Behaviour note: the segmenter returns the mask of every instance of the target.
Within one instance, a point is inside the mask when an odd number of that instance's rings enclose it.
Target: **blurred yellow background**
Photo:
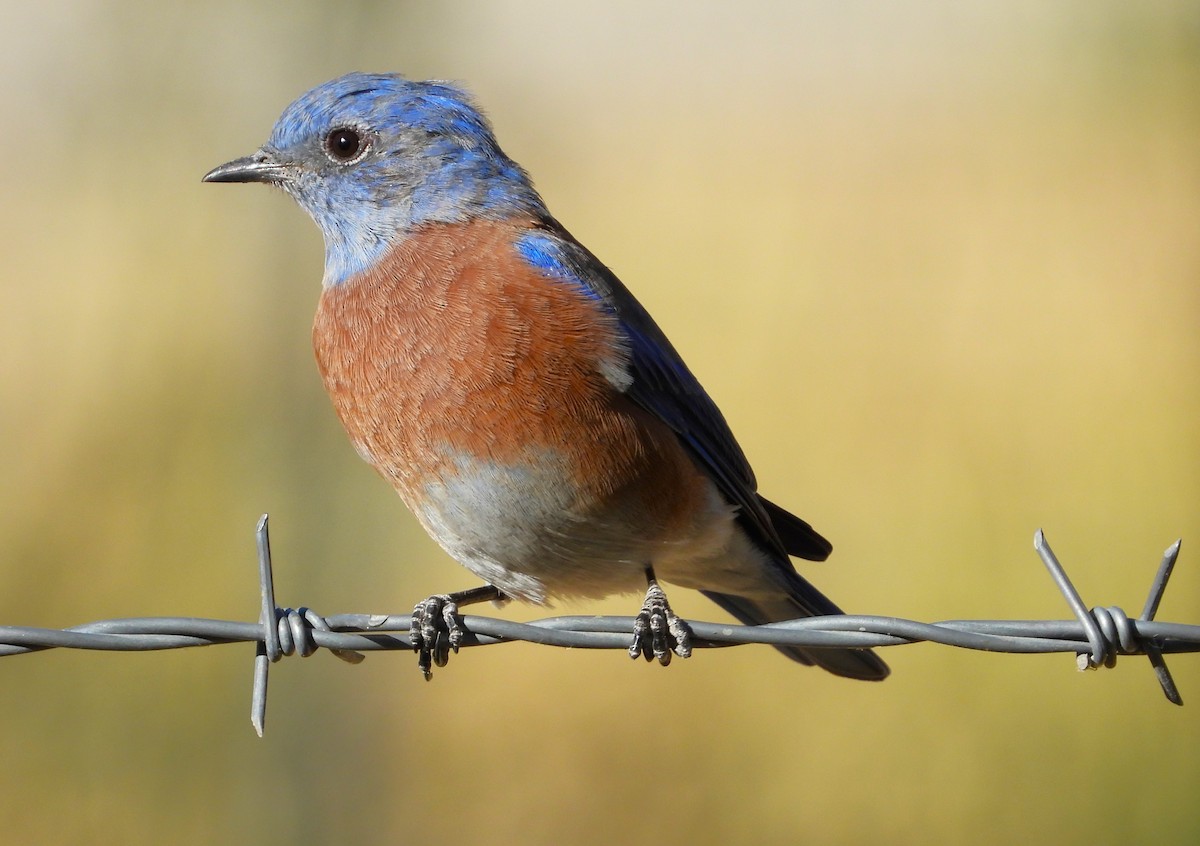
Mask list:
[[[317,228],[276,191],[200,184],[207,168],[255,149],[295,95],[346,70],[388,70],[464,81],[490,113],[505,149],[532,172],[552,211],[636,291],[725,412],[769,495],[808,519],[835,543],[833,560],[803,570],[848,610],[918,618],[1064,618],[1068,611],[1030,547],[1041,525],[1088,602],[1139,611],[1162,549],[1183,535],[1183,557],[1159,618],[1200,623],[1200,5],[1167,3],[400,3],[226,3],[54,2],[0,7],[0,165],[4,308],[0,310],[0,623],[59,627],[107,617],[178,614],[252,620],[258,616],[252,530],[260,511],[271,512],[280,604],[338,611],[403,611],[426,594],[471,586],[346,443],[319,384],[308,342],[323,260]],[[790,664],[765,646],[703,653],[662,671],[621,655],[513,645],[465,652],[425,685],[408,653],[377,654],[355,668],[322,654],[275,668],[266,740],[256,740],[248,722],[250,646],[139,655],[52,652],[0,661],[0,812],[4,843],[325,843],[433,840],[469,843],[1195,843],[1200,836],[1200,659],[1171,661],[1188,708],[1167,705],[1144,659],[1123,659],[1116,671],[1079,675],[1070,656],[1001,656],[926,645],[887,650],[895,675],[883,685],[854,684]],[[696,594],[670,594],[685,617],[726,619]],[[557,610],[632,614],[636,596]],[[543,612],[512,605],[500,614],[526,620]]]

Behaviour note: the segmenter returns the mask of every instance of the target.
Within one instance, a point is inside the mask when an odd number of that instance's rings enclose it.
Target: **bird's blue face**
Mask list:
[[[412,82],[399,76],[353,73],[327,83],[304,94],[284,111],[266,144],[256,154],[216,169],[205,178],[215,181],[261,181],[275,183],[291,194],[323,230],[326,244],[325,285],[334,285],[373,265],[393,243],[421,224],[520,214],[546,215],[545,208],[524,171],[501,151],[488,123],[462,90],[441,82]]]

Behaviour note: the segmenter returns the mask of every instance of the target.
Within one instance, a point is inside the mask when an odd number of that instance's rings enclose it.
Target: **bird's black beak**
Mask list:
[[[236,159],[214,168],[203,177],[203,182],[244,183],[248,182],[277,183],[285,181],[288,175],[288,167],[267,151],[260,150],[252,155]]]

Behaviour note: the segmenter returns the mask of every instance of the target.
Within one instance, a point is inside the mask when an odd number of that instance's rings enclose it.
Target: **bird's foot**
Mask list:
[[[418,653],[418,667],[426,680],[432,679],[432,666],[444,667],[448,662],[450,651],[458,652],[464,634],[457,620],[458,606],[449,594],[431,596],[414,606],[410,631],[410,639],[414,651]]]
[[[463,641],[464,631],[458,620],[459,606],[485,601],[500,601],[505,598],[498,589],[489,584],[481,587],[449,594],[434,595],[416,604],[413,610],[410,629],[410,640],[413,649],[418,655],[418,667],[427,681],[431,679],[433,666],[446,667],[451,652],[457,653]]]
[[[643,605],[635,620],[633,641],[628,650],[631,658],[643,657],[648,661],[655,659],[664,667],[671,662],[672,653],[682,658],[688,658],[692,653],[691,639],[693,634],[686,621],[676,615],[671,608],[663,590],[651,576]]]

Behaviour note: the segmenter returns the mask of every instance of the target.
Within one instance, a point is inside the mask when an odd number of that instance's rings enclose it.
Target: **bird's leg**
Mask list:
[[[633,641],[629,649],[629,656],[635,659],[641,656],[648,661],[655,657],[662,666],[670,664],[672,652],[682,658],[690,657],[692,650],[691,641],[692,633],[687,623],[673,612],[662,589],[659,585],[651,568],[646,567],[648,587],[643,605],[635,620]]]
[[[410,640],[414,651],[418,653],[418,666],[427,681],[432,678],[432,665],[442,667],[446,665],[451,651],[457,653],[463,638],[463,631],[457,620],[459,606],[488,601],[501,601],[507,598],[493,585],[484,585],[479,587],[448,594],[434,595],[418,603],[413,609],[410,632]]]

